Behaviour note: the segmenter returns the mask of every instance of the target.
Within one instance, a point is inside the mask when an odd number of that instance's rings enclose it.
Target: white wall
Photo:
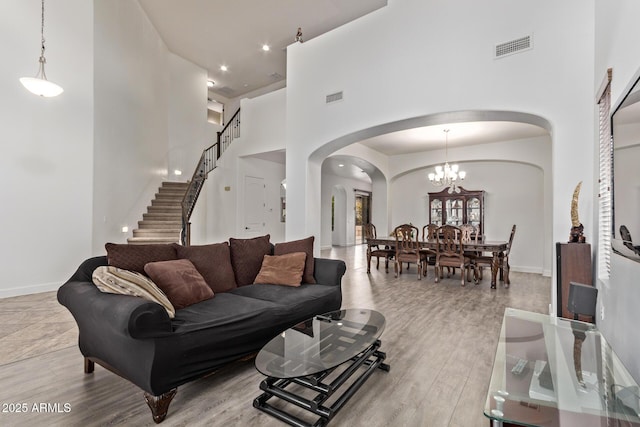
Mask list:
[[[637,47],[640,43],[640,28],[637,24],[637,18],[640,14],[640,3],[631,0],[596,1],[596,16],[595,71],[594,94],[609,66],[613,69],[612,92],[612,102],[614,106],[619,103],[632,81],[640,75],[640,56],[637,52]],[[640,383],[640,342],[636,339],[638,320],[638,308],[640,304],[640,289],[637,278],[640,277],[640,264],[613,253],[611,263],[611,275],[609,280],[599,280],[599,306],[604,307],[605,319],[599,319],[598,324],[622,361],[634,377]],[[637,176],[627,176],[628,180],[637,181]]]
[[[93,253],[104,253],[105,242],[124,242],[132,234],[120,232],[122,227],[136,228],[163,180],[186,181],[190,178],[203,149],[212,143],[206,117],[207,97],[205,70],[171,53],[137,2],[113,2],[102,0],[95,2],[95,49],[101,53],[95,57],[95,152],[93,220]],[[203,228],[206,202],[200,201],[192,218],[194,243],[203,241],[207,230]],[[180,169],[184,174],[179,177],[173,175],[173,169]]]
[[[321,202],[321,232],[319,242],[321,248],[329,248],[333,245],[342,246],[355,245],[355,200],[354,189],[372,191],[372,184],[363,181],[341,177],[327,173],[322,173]],[[331,200],[333,195],[337,196],[336,200],[337,206],[335,216],[335,228],[333,233],[331,229]],[[374,193],[373,198],[377,196]],[[344,192],[344,200],[342,196]]]
[[[135,228],[166,174],[168,165],[168,114],[170,79],[168,50],[144,13],[138,2],[113,2],[105,0],[97,0],[95,4],[95,51],[95,75],[94,92],[96,97],[94,139],[95,152],[94,187],[94,208],[93,253],[104,253],[104,243],[109,242],[123,243],[129,235],[121,232],[121,227],[127,225],[130,229]]]
[[[4,251],[0,261],[0,297],[53,290],[69,277],[81,261],[91,255],[92,171],[93,167],[93,3],[82,0],[61,0],[47,4],[45,9],[46,67],[47,77],[62,86],[65,91],[56,98],[40,98],[28,92],[19,82],[18,78],[36,76],[40,51],[41,4],[34,0],[5,0],[0,3],[0,49],[3,55],[0,70],[0,121],[2,153],[0,157],[0,174],[3,184],[0,190],[0,224],[3,230]]]
[[[270,234],[270,242],[275,243],[285,241],[285,223],[280,221],[280,184],[284,178],[285,168],[284,164],[264,160],[256,158],[247,157],[238,159],[238,168],[236,188],[237,188],[237,210],[238,214],[236,232],[226,237],[234,237],[238,238],[255,237],[253,234],[249,235],[245,230],[244,213],[248,210],[245,208],[244,183],[247,176],[263,179],[265,187],[265,204],[263,213],[265,222],[264,231],[262,234]]]
[[[168,108],[167,114],[168,132],[168,169],[167,180],[183,182],[190,180],[204,150],[215,143],[215,130],[222,127],[208,123],[207,118],[207,91],[206,86],[207,72],[200,67],[168,51],[168,70],[170,74]],[[207,239],[206,220],[207,211],[206,192],[201,192],[197,203],[190,219],[191,225],[191,231],[190,240],[193,245],[209,243]],[[175,169],[182,171],[182,175],[175,175]]]
[[[168,51],[168,69],[170,76],[168,107],[168,136],[169,156],[168,163],[169,179],[184,182],[190,178],[204,149],[211,146],[215,141],[209,137],[207,117],[206,70]],[[172,173],[176,169],[181,170],[184,175],[176,176]]]

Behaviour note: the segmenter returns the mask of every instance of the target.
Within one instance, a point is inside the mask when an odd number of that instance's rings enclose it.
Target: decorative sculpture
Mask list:
[[[573,194],[571,205],[571,217],[572,225],[569,239],[569,243],[585,243],[586,239],[583,233],[584,226],[580,223],[578,213],[578,205],[579,195],[581,187],[582,181],[580,181],[576,187]]]
[[[303,43],[302,34],[302,32],[301,27],[298,27],[296,36],[295,37],[295,42]]]

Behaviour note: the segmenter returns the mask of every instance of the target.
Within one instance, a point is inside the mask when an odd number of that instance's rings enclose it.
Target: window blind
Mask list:
[[[599,190],[598,198],[599,202],[599,215],[598,219],[599,227],[598,260],[597,269],[599,278],[608,280],[610,273],[611,243],[612,235],[612,185],[613,179],[612,175],[613,149],[610,114],[611,106],[611,68],[607,73],[607,79],[598,101],[599,111]]]

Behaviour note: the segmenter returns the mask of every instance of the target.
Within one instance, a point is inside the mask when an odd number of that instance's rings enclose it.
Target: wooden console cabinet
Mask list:
[[[558,243],[556,245],[557,275],[557,316],[572,319],[574,315],[567,310],[570,281],[588,285],[593,285],[592,277],[591,246],[587,243]]]

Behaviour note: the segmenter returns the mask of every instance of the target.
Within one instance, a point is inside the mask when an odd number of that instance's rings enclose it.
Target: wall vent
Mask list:
[[[326,96],[326,102],[327,104],[338,101],[343,99],[343,93],[342,91],[327,95]]]
[[[495,59],[532,49],[533,45],[533,40],[532,35],[527,35],[527,36],[506,42],[498,44],[495,47],[494,57]]]

